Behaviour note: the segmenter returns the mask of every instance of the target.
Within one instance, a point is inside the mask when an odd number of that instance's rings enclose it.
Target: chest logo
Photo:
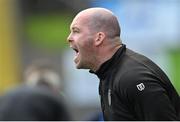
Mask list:
[[[138,90],[141,91],[143,91],[145,89],[145,85],[143,83],[139,83],[141,84],[136,85]]]

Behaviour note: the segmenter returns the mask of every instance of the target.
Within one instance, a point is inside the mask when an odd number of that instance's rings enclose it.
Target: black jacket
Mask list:
[[[101,105],[103,112],[105,120],[179,120],[178,115],[180,111],[180,101],[179,96],[175,89],[172,85],[170,81],[163,71],[155,64],[149,59],[144,56],[134,52],[129,49],[128,50],[124,44],[114,55],[111,59],[102,64],[99,70],[95,74],[99,77],[100,81],[99,89],[99,93],[101,97]]]
[[[46,88],[40,87],[35,87],[21,86],[16,89],[11,91],[5,95],[1,97],[0,102],[0,121],[43,121],[41,120],[46,121],[70,120],[68,111],[67,111],[62,99],[59,95],[60,94],[56,94],[50,90]]]

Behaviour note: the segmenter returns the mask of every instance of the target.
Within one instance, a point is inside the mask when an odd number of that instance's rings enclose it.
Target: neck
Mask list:
[[[95,72],[98,70],[99,70],[100,66],[105,62],[112,58],[112,57],[116,52],[118,49],[122,47],[122,44],[121,44],[114,46],[107,50],[105,51],[104,49],[102,53],[100,54],[102,55],[98,55],[100,56],[96,59],[99,59],[95,61],[97,62],[94,64],[96,64],[91,70]]]

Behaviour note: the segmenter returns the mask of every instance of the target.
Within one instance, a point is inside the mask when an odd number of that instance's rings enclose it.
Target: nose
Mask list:
[[[70,44],[73,40],[71,34],[71,32],[67,38],[67,40]]]

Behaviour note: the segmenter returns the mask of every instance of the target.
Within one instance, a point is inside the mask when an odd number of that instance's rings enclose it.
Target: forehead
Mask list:
[[[81,15],[77,15],[73,20],[71,24],[70,28],[76,28],[87,27],[88,23],[88,17],[86,16]]]

